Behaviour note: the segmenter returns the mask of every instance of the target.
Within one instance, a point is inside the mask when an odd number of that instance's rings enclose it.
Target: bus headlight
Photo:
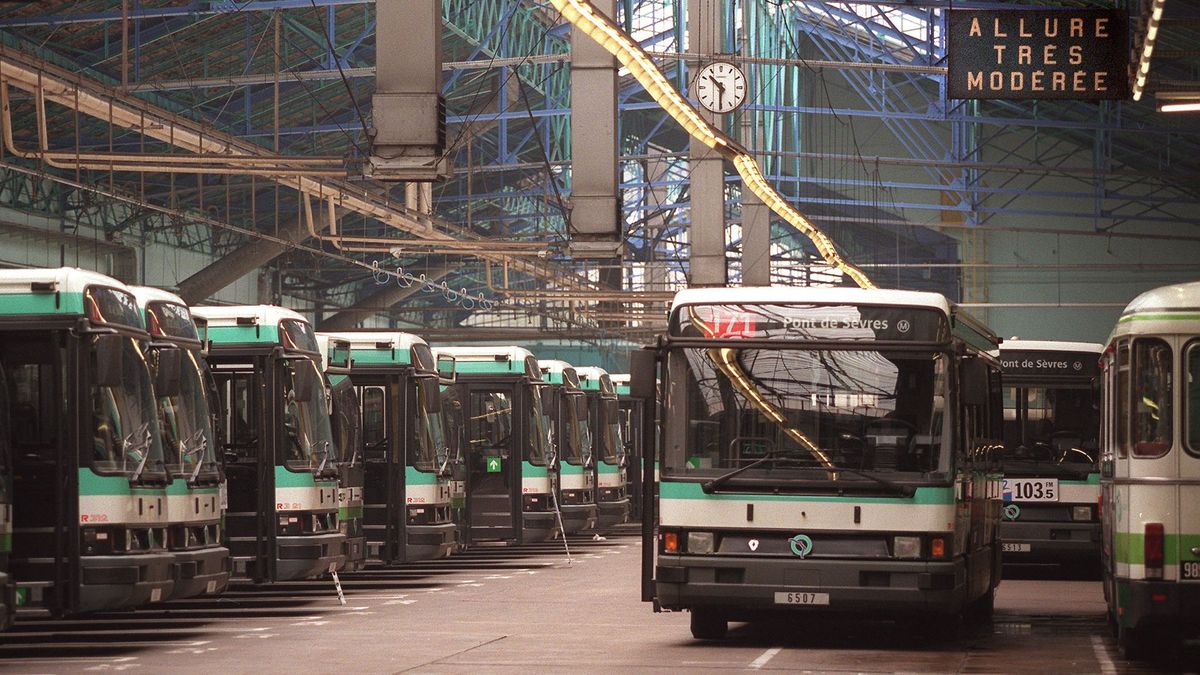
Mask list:
[[[1092,520],[1092,508],[1088,505],[1077,506],[1072,506],[1072,518],[1076,521],[1088,521]]]
[[[919,558],[921,555],[921,541],[920,537],[910,536],[896,536],[893,542],[893,555],[898,558]]]
[[[687,544],[686,549],[689,553],[696,554],[710,554],[714,552],[714,534],[710,532],[689,532],[687,535]]]

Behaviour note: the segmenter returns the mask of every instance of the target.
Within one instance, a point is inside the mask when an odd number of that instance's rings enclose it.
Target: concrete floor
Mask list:
[[[522,549],[478,549],[460,557],[392,570],[371,570],[342,577],[348,603],[340,607],[331,582],[308,582],[269,587],[241,587],[221,598],[171,603],[152,609],[66,621],[28,620],[0,638],[0,669],[9,672],[84,672],[107,670],[190,673],[362,672],[483,673],[740,670],[888,672],[1080,673],[1151,672],[1175,669],[1177,661],[1135,666],[1121,662],[1103,621],[1104,602],[1098,582],[1039,578],[1007,579],[1000,588],[994,625],[969,629],[956,640],[932,644],[908,627],[880,622],[811,622],[785,625],[735,624],[727,641],[703,644],[690,638],[687,613],[657,614],[638,600],[639,541],[630,531],[601,541],[572,540],[573,564],[567,566],[560,541]]]

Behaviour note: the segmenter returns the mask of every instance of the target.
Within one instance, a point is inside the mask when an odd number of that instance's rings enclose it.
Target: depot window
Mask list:
[[[1171,448],[1173,427],[1172,385],[1173,359],[1171,348],[1165,341],[1157,338],[1135,340],[1133,346],[1133,366],[1130,401],[1132,450],[1135,457],[1151,458],[1164,456]]]

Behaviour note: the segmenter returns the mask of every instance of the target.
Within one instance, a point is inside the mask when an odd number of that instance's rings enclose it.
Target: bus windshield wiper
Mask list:
[[[321,442],[324,444],[324,455],[320,463],[315,472],[318,475],[323,474],[325,468],[331,459],[332,455],[331,450],[332,445],[330,441],[326,440]]]
[[[767,454],[743,466],[728,472],[701,484],[702,490],[706,493],[711,494],[715,489],[729,480],[739,475],[748,470],[772,460],[789,462],[810,463],[807,459],[792,457],[786,457],[774,452],[768,452]]]
[[[194,486],[199,474],[202,469],[204,464],[203,460],[208,447],[208,439],[201,428],[197,428],[190,438],[181,441],[181,454],[184,458],[193,456],[197,457],[195,467],[189,476],[187,482],[189,486]]]
[[[831,474],[844,472],[853,474],[873,481],[887,488],[896,492],[905,497],[911,497],[915,492],[915,487],[909,485],[905,485],[877,476],[870,472],[856,469],[837,466],[839,467],[829,468],[824,469]]]
[[[137,482],[144,470],[149,458],[149,449],[152,442],[152,438],[149,429],[149,423],[143,423],[137,430],[124,439],[123,443],[125,447],[124,451],[126,458],[135,453],[141,452],[141,458],[137,467],[130,477],[130,482]],[[136,436],[140,436],[143,438],[136,442],[132,440]]]

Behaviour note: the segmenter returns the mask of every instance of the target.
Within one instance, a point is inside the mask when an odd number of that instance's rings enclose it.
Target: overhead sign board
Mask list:
[[[1116,9],[1006,10],[979,10],[963,9],[949,11],[947,54],[947,96],[956,99],[1061,99],[1106,100],[1123,99],[1129,96],[1128,67],[1128,14]]]
[[[1000,359],[1004,376],[1050,376],[1095,377],[1099,375],[1098,354],[1088,352],[1001,350]]]

